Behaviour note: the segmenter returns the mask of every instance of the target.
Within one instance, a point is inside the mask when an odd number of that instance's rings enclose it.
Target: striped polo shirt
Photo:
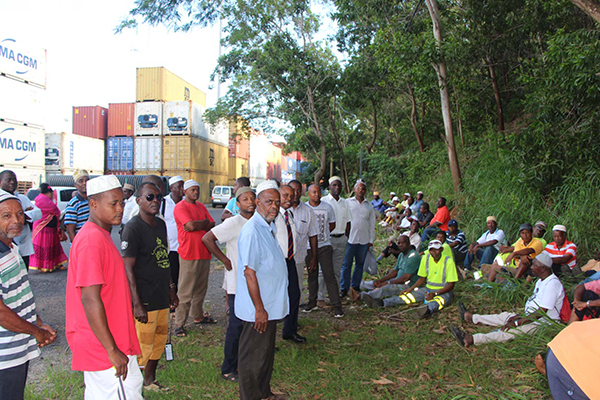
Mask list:
[[[37,319],[36,308],[25,265],[19,254],[18,248],[14,243],[10,249],[5,243],[0,242],[0,275],[1,287],[0,292],[3,303],[20,317],[34,325]],[[36,340],[33,335],[12,332],[0,326],[0,370],[11,368],[22,364],[40,355]]]
[[[67,225],[72,224],[76,225],[75,230],[76,234],[80,230],[87,221],[89,217],[89,207],[88,200],[83,198],[78,192],[75,197],[74,197],[69,201],[65,210],[64,220],[64,224]]]
[[[571,254],[573,256],[567,265],[571,269],[576,266],[576,258],[577,246],[572,242],[566,240],[562,248],[558,248],[556,242],[552,242],[547,244],[545,251],[549,253],[552,258],[561,257],[567,254]]]
[[[447,235],[446,241],[449,245],[455,242],[459,243],[458,244],[458,245],[453,248],[458,251],[460,253],[466,254],[468,250],[466,239],[464,232],[463,232],[459,230],[456,236],[452,237],[449,232],[450,231],[446,231]]]

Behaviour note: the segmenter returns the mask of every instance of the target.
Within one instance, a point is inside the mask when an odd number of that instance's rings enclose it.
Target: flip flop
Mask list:
[[[182,327],[178,328],[176,328],[174,334],[175,332],[176,337],[186,337],[188,336],[186,330]]]
[[[465,344],[465,335],[463,331],[456,327],[452,325],[450,325],[450,329],[452,334],[455,338],[461,347],[466,347]]]
[[[462,301],[459,301],[458,305],[459,307],[460,319],[464,321],[465,320],[464,315],[467,311],[468,311],[466,307]]]
[[[217,320],[216,320],[211,317],[207,315],[200,321],[194,321],[194,324],[216,324],[217,322]]]
[[[223,379],[232,382],[238,382],[238,377],[237,373],[233,372],[232,373],[224,374],[222,372],[221,376]]]

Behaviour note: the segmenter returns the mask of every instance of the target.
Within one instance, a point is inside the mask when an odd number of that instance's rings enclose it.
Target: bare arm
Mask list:
[[[396,279],[391,280],[389,283],[390,284],[404,284],[410,280],[412,276],[411,274],[405,273],[404,275]]]
[[[124,381],[127,376],[128,357],[118,348],[108,326],[105,309],[100,295],[101,285],[94,285],[87,287],[81,287],[81,298],[88,322],[92,331],[101,344],[108,353],[109,360],[116,370],[115,376],[122,377]]]
[[[136,279],[134,270],[136,258],[132,257],[125,257],[123,258],[132,299],[134,311],[134,318],[142,323],[148,323],[148,314],[146,309],[142,302],[138,292]]]
[[[215,223],[210,221],[209,219],[203,219],[205,220],[189,221],[184,224],[184,230],[189,231],[187,232],[203,230],[207,231],[211,229],[215,226]]]
[[[217,239],[213,232],[209,231],[202,237],[202,241],[205,246],[209,251],[209,252],[222,262],[227,270],[230,271],[232,270],[231,260],[223,253],[217,244]]]
[[[564,256],[552,258],[552,262],[555,264],[566,264],[571,261],[571,259],[574,257],[570,254],[565,254]]]
[[[66,231],[68,236],[71,243],[73,243],[75,235],[76,227],[76,225],[74,224],[67,224],[66,227]]]
[[[336,225],[336,224],[334,221],[333,223],[329,223],[329,231],[331,232],[335,229]]]
[[[31,323],[22,318],[6,305],[1,299],[0,302],[0,326],[7,330],[12,332],[33,335],[37,341],[39,348],[56,341],[56,333],[48,326],[43,324],[41,318],[37,317],[36,325]]]
[[[388,274],[380,279],[374,281],[373,283],[376,288],[378,288],[392,283],[390,280],[397,276],[396,270],[392,269]]]
[[[448,282],[442,289],[435,292],[431,292],[427,293],[426,298],[428,300],[432,300],[436,295],[440,295],[444,294],[453,290],[455,285],[455,282]]]
[[[414,285],[407,289],[403,290],[400,294],[400,295],[411,292],[416,288],[421,286],[425,284],[427,280],[426,277],[418,277],[420,278],[416,281]]]
[[[268,322],[268,314],[264,307],[260,293],[258,282],[256,276],[256,272],[252,269],[246,266],[244,272],[249,291],[249,294],[251,298],[255,308],[255,322],[254,327],[257,332],[262,333],[266,330]]]
[[[498,240],[494,239],[495,240],[492,240],[478,244],[478,247],[486,247],[493,246],[498,243]]]
[[[350,221],[346,223],[345,233],[346,237],[349,237],[349,235],[351,227],[351,223]]]
[[[225,208],[222,213],[221,216],[221,221],[223,221],[227,219],[228,218],[233,217],[233,214],[226,208]]]

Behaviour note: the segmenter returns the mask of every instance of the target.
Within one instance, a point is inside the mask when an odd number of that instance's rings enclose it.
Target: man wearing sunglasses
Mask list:
[[[139,214],[133,217],[124,227],[121,236],[121,248],[132,297],[136,330],[141,350],[138,360],[140,367],[144,368],[144,387],[149,390],[157,390],[163,388],[156,380],[156,370],[167,340],[169,316],[169,308],[176,309],[178,302],[175,287],[171,279],[167,231],[165,222],[157,216],[163,198],[154,182],[143,182],[138,189],[136,200],[139,207]]]

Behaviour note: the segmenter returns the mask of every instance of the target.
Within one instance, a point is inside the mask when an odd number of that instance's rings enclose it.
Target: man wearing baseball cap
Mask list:
[[[554,241],[548,244],[545,249],[552,258],[553,265],[552,266],[553,272],[558,276],[575,276],[581,274],[581,269],[576,265],[577,261],[577,246],[572,242],[567,240],[567,228],[563,225],[555,225],[552,230],[552,233]]]
[[[200,195],[199,190],[199,185],[195,180],[186,180],[183,186],[185,198],[174,207],[174,215],[177,227],[179,246],[178,250],[180,262],[180,273],[178,287],[179,304],[175,314],[175,334],[180,337],[188,336],[184,326],[190,313],[194,319],[194,324],[212,324],[217,323],[208,313],[204,313],[203,304],[207,289],[210,267],[211,254],[202,241],[203,236],[215,226],[213,219],[204,205],[198,201]]]
[[[71,249],[66,291],[66,337],[72,352],[72,370],[84,371],[85,400],[117,399],[142,400],[142,388],[143,380],[136,357],[141,352],[134,324],[131,293],[129,287],[124,262],[110,235],[113,225],[120,225],[123,214],[123,194],[121,186],[115,175],[97,177],[86,182],[86,191],[89,201],[89,219],[78,232]]]
[[[536,283],[532,294],[527,301],[524,308],[524,317],[511,312],[503,312],[498,314],[484,315],[474,314],[468,311],[466,306],[460,300],[459,307],[461,320],[470,323],[501,327],[501,329],[485,334],[479,334],[471,335],[454,326],[450,326],[451,331],[461,346],[465,347],[493,342],[507,342],[519,334],[532,334],[544,323],[549,323],[549,320],[559,321],[565,293],[561,282],[552,271],[552,260],[548,252],[542,252],[534,260],[531,268],[535,277],[540,278]]]
[[[466,256],[468,248],[465,234],[459,229],[457,220],[452,219],[448,223],[448,230],[446,233],[446,241],[452,250],[453,258],[456,264],[462,265]]]
[[[488,216],[486,220],[486,225],[488,229],[477,241],[471,244],[464,262],[464,267],[467,271],[472,269],[471,265],[476,257],[479,261],[479,268],[484,264],[492,264],[495,257],[497,256],[500,246],[505,244],[506,240],[504,232],[498,228],[497,220],[495,216]]]

